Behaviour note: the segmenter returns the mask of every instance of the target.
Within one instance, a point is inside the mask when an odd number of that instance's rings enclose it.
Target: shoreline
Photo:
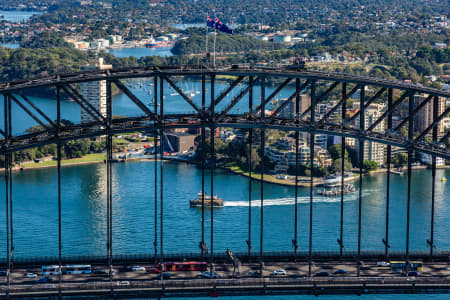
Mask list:
[[[265,174],[264,182],[288,187],[295,187],[295,181],[272,178],[273,176],[269,174]],[[105,159],[97,159],[90,161],[82,161],[62,160],[61,167],[74,166],[105,163]],[[30,170],[38,169],[57,168],[57,162],[53,160],[52,163],[40,166],[39,165],[29,166],[16,166],[11,170],[20,172]],[[249,175],[245,172],[239,169],[240,171],[234,170],[230,167],[218,166],[217,168],[239,176],[249,178]],[[199,165],[199,163],[197,162],[180,159],[176,157],[167,157],[163,160],[174,162],[181,162],[193,165]],[[146,161],[152,161],[155,159],[151,157],[140,157],[138,158],[131,158],[124,161],[115,161],[115,163]],[[381,167],[380,169],[363,174],[363,176],[367,176],[386,173],[387,169]],[[323,179],[315,177],[313,181],[313,186],[318,187],[323,186],[324,182]],[[355,172],[353,177],[344,178],[345,183],[356,181],[359,177]],[[298,180],[298,187],[310,187],[310,181],[307,182]],[[261,181],[261,173],[252,173],[252,179],[256,181]],[[429,169],[429,166],[414,166],[411,170],[422,170]],[[441,166],[436,169],[450,169],[450,166]],[[404,167],[400,171],[405,171],[408,169]],[[78,160],[86,157],[74,159],[72,160]],[[399,176],[404,176],[398,174],[390,173]],[[0,171],[5,170],[2,167]]]

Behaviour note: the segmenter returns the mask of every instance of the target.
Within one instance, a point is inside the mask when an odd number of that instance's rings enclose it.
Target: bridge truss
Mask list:
[[[112,237],[112,189],[113,135],[126,132],[151,131],[155,137],[155,144],[163,142],[165,131],[176,128],[199,128],[201,133],[201,145],[205,147],[209,128],[211,161],[208,165],[204,155],[201,163],[202,175],[202,191],[205,191],[205,178],[209,169],[211,196],[214,192],[214,172],[217,157],[215,151],[215,129],[222,127],[244,129],[248,131],[248,161],[250,173],[253,168],[251,155],[255,140],[259,138],[261,152],[260,156],[264,159],[265,131],[271,129],[295,132],[297,167],[299,163],[298,145],[300,133],[308,133],[310,138],[310,165],[314,165],[315,135],[323,134],[341,137],[341,154],[343,158],[348,139],[355,139],[359,148],[359,161],[363,161],[364,143],[375,143],[387,145],[387,169],[392,167],[392,152],[395,147],[405,149],[408,156],[407,172],[406,231],[406,241],[404,257],[407,263],[410,258],[410,216],[412,160],[415,153],[423,153],[431,156],[432,183],[429,248],[429,259],[435,255],[434,229],[436,165],[437,157],[450,161],[450,153],[446,145],[450,134],[441,130],[442,122],[449,114],[450,106],[441,107],[441,101],[450,101],[450,92],[404,83],[339,73],[330,73],[291,68],[262,68],[235,66],[212,70],[202,66],[164,66],[147,68],[104,70],[44,77],[32,80],[24,80],[0,84],[0,92],[3,96],[4,127],[0,131],[0,154],[5,156],[7,268],[11,270],[14,247],[12,156],[14,152],[48,144],[57,144],[59,253],[58,264],[62,265],[61,212],[61,148],[66,141],[101,136],[106,136],[107,196],[107,264],[112,268],[113,260]],[[164,166],[160,164],[159,173],[155,166],[155,186],[160,186],[160,194],[155,187],[154,201],[155,209],[155,223],[160,222],[154,233],[154,260],[164,262],[164,224],[163,213],[165,198],[162,190]],[[312,249],[313,224],[314,178],[311,171],[309,201],[309,248],[305,253],[299,254],[298,249],[297,212],[299,175],[295,175],[295,232],[292,238],[293,251],[291,257],[295,260],[306,256],[311,276],[314,253]],[[261,191],[259,253],[252,253],[251,219],[251,185],[256,179],[249,177],[248,257],[257,256],[262,270],[265,258],[263,249],[264,231],[264,169],[261,173]],[[81,83],[106,81],[106,115],[84,98],[78,87]],[[96,121],[90,123],[66,124],[61,121],[61,102],[68,97]],[[214,244],[214,209],[210,213],[210,241],[205,241],[205,208],[203,195],[202,201],[201,238],[200,243],[201,257],[209,260],[212,272],[215,261]],[[44,88],[55,92],[56,120],[30,100],[29,92]],[[13,102],[41,127],[30,133],[14,133],[14,123],[20,121],[13,118],[11,109]],[[112,100],[113,89],[125,94],[135,105],[138,115],[114,115]],[[128,79],[153,78],[152,103],[148,104],[127,85]],[[358,217],[358,244],[356,254],[357,275],[360,276],[361,256],[361,242],[363,167],[360,163],[359,172]],[[165,97],[168,86],[180,96],[180,103],[189,107],[189,112],[165,112]],[[201,101],[196,100],[179,85],[180,78],[192,77],[201,80]],[[389,228],[390,173],[387,171],[384,253],[385,259],[389,257],[390,239]],[[344,194],[341,190],[340,207],[340,235],[337,239],[339,246],[339,256],[343,256],[344,242]],[[431,120],[424,129],[417,130],[414,123],[421,110],[431,108],[432,113]],[[378,118],[368,123],[366,110],[375,103],[383,103],[386,107]],[[293,93],[269,112],[267,108],[287,86],[294,89]],[[335,99],[334,106],[320,117],[317,110],[320,104],[327,103],[331,99]],[[350,98],[358,98],[359,108],[352,116],[348,116]],[[307,107],[301,107],[301,97],[303,93],[309,94],[312,103]],[[216,93],[217,82],[226,79],[228,88]],[[292,103],[295,110],[291,117],[286,117],[283,111]],[[245,110],[236,110],[236,106],[245,102],[249,103]],[[344,188],[344,160],[342,160],[342,176],[341,189]],[[159,147],[159,159],[164,158],[163,147]],[[424,95],[422,101],[415,101],[415,95]],[[275,86],[271,93],[267,93],[267,85]],[[258,89],[259,97],[253,96]]]

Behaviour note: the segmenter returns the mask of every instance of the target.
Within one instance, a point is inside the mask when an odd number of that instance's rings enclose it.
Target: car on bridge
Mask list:
[[[146,268],[141,266],[132,266],[131,270],[134,272],[146,272]]]
[[[160,273],[152,279],[157,280],[161,280],[161,278],[165,280],[166,279],[170,279],[171,277],[171,273],[163,272],[165,273]]]
[[[332,274],[339,275],[343,275],[347,274],[347,271],[343,269],[339,269],[337,270]]]
[[[27,278],[37,278],[38,275],[36,273],[28,272],[26,273],[25,273],[24,277]]]
[[[95,269],[91,272],[92,276],[102,276],[106,277],[109,276],[109,270]],[[115,271],[113,270],[112,269],[111,276],[115,276]]]
[[[198,277],[207,278],[218,278],[220,277],[219,274],[212,272],[213,273],[209,272],[205,272],[198,274]]]
[[[248,273],[248,277],[260,277],[261,273],[258,271],[249,271]]]
[[[49,276],[44,276],[46,277],[43,277],[34,281],[33,283],[37,284],[42,283],[48,283],[53,281],[53,278]]]
[[[389,267],[390,265],[390,263],[388,262],[382,261],[378,261],[377,264],[378,267]]]
[[[161,271],[159,268],[157,268],[153,267],[149,269],[147,269],[148,274],[149,273],[157,274],[162,272]]]
[[[315,277],[325,277],[329,276],[329,273],[326,271],[320,271],[319,273],[318,271],[315,275]]]
[[[286,271],[282,269],[277,269],[279,270],[274,270],[272,273],[272,275],[277,276],[285,276],[287,275]]]

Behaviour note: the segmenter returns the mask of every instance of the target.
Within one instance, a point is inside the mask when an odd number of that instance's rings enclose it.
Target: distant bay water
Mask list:
[[[125,48],[109,49],[105,52],[107,52],[113,55],[118,58],[131,57],[139,58],[147,56],[156,56],[165,57],[172,56],[171,47],[150,48],[142,47],[138,47],[134,48]]]
[[[27,21],[30,18],[34,15],[41,14],[42,14],[42,12],[36,11],[4,11],[0,10],[0,14],[3,18],[4,20],[18,23]]]

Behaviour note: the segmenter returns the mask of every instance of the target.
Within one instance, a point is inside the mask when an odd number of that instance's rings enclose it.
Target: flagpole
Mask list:
[[[214,26],[214,52],[213,65],[215,69],[216,67],[216,26]]]
[[[206,24],[206,33],[205,38],[206,44],[205,48],[206,46],[205,59],[207,65],[208,63],[208,58],[207,60],[208,56],[208,21]]]

